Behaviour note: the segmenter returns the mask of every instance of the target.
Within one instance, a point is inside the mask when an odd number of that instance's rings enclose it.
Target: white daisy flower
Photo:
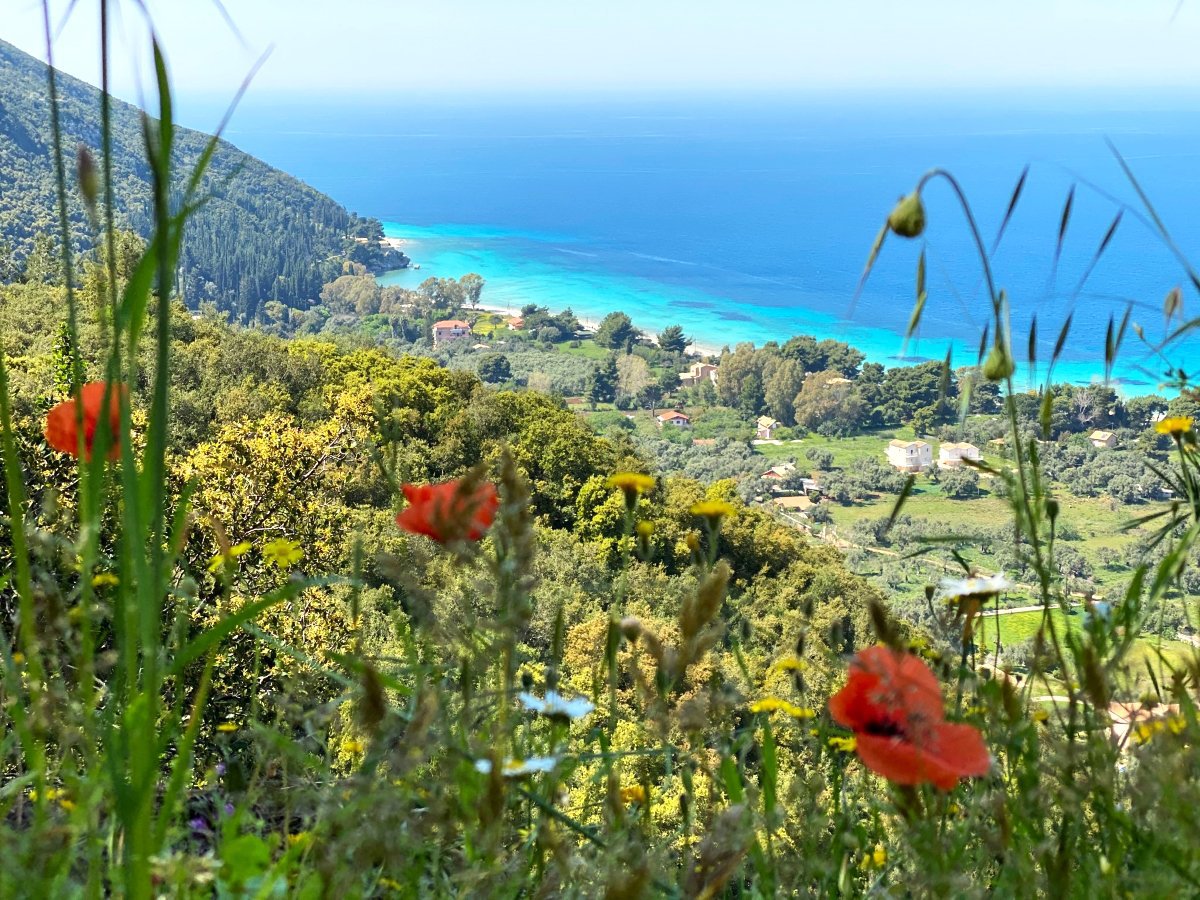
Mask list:
[[[539,713],[553,719],[572,721],[580,719],[590,714],[595,709],[594,704],[585,698],[581,697],[570,699],[565,698],[556,691],[548,691],[543,699],[525,692],[518,694],[518,699],[526,709]]]
[[[1002,573],[992,576],[978,576],[962,579],[945,578],[940,583],[940,596],[946,599],[980,599],[994,596],[1012,589],[1014,584]]]
[[[501,774],[507,778],[517,778],[536,773],[552,771],[559,761],[559,757],[532,757],[528,759],[509,758],[505,760],[501,768]],[[484,774],[489,774],[492,770],[492,761],[488,759],[480,759],[475,762],[476,770]]]

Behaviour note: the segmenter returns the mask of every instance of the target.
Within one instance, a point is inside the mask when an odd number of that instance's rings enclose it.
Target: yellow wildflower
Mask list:
[[[349,739],[342,743],[342,750],[351,754],[359,754],[363,752],[365,748],[365,745],[363,741],[355,739]]]
[[[885,848],[880,844],[876,844],[873,850],[865,854],[860,861],[859,868],[865,871],[871,869],[878,869],[883,867],[887,861],[887,854]]]
[[[652,522],[643,520],[638,522],[635,527],[638,536],[646,540],[654,534],[654,525]]]
[[[706,500],[693,505],[690,510],[692,515],[709,519],[715,520],[734,515],[736,511],[734,506],[728,502],[717,500]]]
[[[1049,713],[1045,708],[1040,708],[1033,711],[1031,715],[1032,720],[1037,723],[1045,723],[1049,718]]]
[[[653,488],[655,483],[654,478],[646,474],[631,472],[624,472],[611,475],[606,482],[606,486],[613,489],[618,489],[625,493],[627,498],[635,498],[640,495],[650,492]]]
[[[749,708],[751,713],[770,712],[781,710],[792,705],[786,701],[779,698],[769,697],[753,702]]]
[[[1148,721],[1139,723],[1135,726],[1133,733],[1134,742],[1140,745],[1148,743],[1157,734],[1162,731],[1165,726],[1163,720],[1158,719]]]
[[[804,660],[792,655],[779,660],[771,666],[771,672],[804,672],[809,668],[809,664]]]
[[[232,733],[237,731],[239,726],[235,723],[229,722],[223,722],[217,726],[216,730],[221,733]]]
[[[76,808],[76,803],[69,799],[64,798],[59,800],[59,805],[65,812],[73,812]]]
[[[117,576],[110,572],[103,572],[95,574],[90,582],[93,589],[104,587],[114,587],[119,584],[119,580]]]
[[[301,831],[287,836],[287,841],[290,846],[294,847],[298,846],[302,848],[307,846],[311,842],[312,836],[310,832],[306,831]]]
[[[1195,421],[1190,417],[1182,416],[1172,416],[1163,419],[1155,424],[1155,431],[1160,434],[1169,435],[1177,438],[1192,430]]]
[[[780,698],[772,697],[767,697],[752,703],[749,708],[751,713],[774,712],[783,712],[793,717],[801,720],[814,718],[816,714],[815,710],[807,707],[800,707]]]
[[[285,570],[300,562],[304,556],[304,551],[297,542],[282,537],[271,541],[264,545],[262,549],[263,558],[268,564]]]
[[[856,738],[852,736],[848,737],[835,737],[828,738],[828,743],[831,748],[847,753],[851,753],[855,751],[857,746]]]
[[[1166,718],[1166,725],[1172,734],[1178,735],[1183,733],[1186,728],[1186,721],[1182,716],[1174,715]]]
[[[15,666],[19,666],[24,664],[25,660],[25,655],[19,651],[12,654],[12,661]]]
[[[646,798],[646,791],[642,785],[636,784],[620,788],[619,795],[622,804],[627,805],[635,803],[644,805]]]
[[[213,556],[208,565],[208,570],[210,574],[215,574],[223,568],[230,562],[243,555],[251,549],[251,544],[247,542],[243,542],[232,546],[225,552],[221,552]]]

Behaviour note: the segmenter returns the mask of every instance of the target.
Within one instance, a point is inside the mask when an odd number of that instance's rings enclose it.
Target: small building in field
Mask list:
[[[715,384],[717,380],[718,366],[707,363],[698,362],[692,364],[688,371],[679,375],[681,386],[688,387],[694,386],[707,380]]]
[[[785,462],[780,464],[773,466],[760,475],[761,478],[771,480],[780,480],[785,478],[792,474],[796,471],[796,466],[790,462]]]
[[[817,504],[806,495],[799,495],[797,496],[779,497],[773,498],[772,502],[778,507],[787,510],[796,512],[801,514],[805,514]]]
[[[968,442],[949,442],[940,444],[939,450],[938,463],[941,468],[957,468],[963,465],[964,460],[977,461],[981,459],[981,453],[978,447]]]
[[[471,324],[462,320],[453,319],[435,322],[433,326],[433,338],[435,346],[466,337],[471,333]]]
[[[1089,439],[1092,445],[1099,449],[1111,449],[1115,447],[1117,442],[1116,435],[1112,432],[1100,430],[1096,430],[1089,435]]]
[[[506,319],[505,322],[509,330],[519,330],[523,329],[525,325],[523,317],[519,316],[513,316]]]
[[[775,431],[782,426],[780,422],[768,416],[759,416],[756,421],[756,438],[762,440],[772,440]]]
[[[691,420],[687,415],[677,410],[665,410],[656,413],[655,418],[656,423],[661,427],[691,428]]]
[[[885,451],[888,460],[890,464],[901,471],[914,473],[922,471],[932,465],[932,446],[926,442],[921,440],[905,441],[893,438],[889,443]]]

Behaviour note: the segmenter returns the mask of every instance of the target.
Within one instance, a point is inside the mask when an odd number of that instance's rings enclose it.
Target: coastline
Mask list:
[[[492,303],[480,302],[472,309],[505,315],[518,315],[523,304],[499,305]],[[707,357],[719,357],[722,349],[706,343],[693,341],[686,350],[686,354]],[[576,314],[577,318],[584,328],[594,333],[598,329],[601,320]],[[657,343],[656,335],[651,331],[642,328],[644,337],[653,342]],[[568,307],[564,306],[560,309],[549,309],[551,314],[557,314]],[[638,327],[636,321],[633,326]]]
[[[599,267],[577,267],[574,258],[581,251],[563,247],[535,235],[508,235],[495,229],[461,226],[416,226],[384,221],[387,237],[404,241],[406,253],[422,270],[399,270],[379,276],[380,283],[413,288],[428,276],[456,277],[477,271],[486,280],[484,309],[511,315],[530,302],[556,313],[569,307],[584,325],[594,328],[607,313],[624,311],[638,328],[650,336],[668,325],[679,324],[693,341],[688,352],[717,357],[723,347],[748,342],[760,347],[769,341],[783,342],[796,335],[841,341],[864,353],[866,361],[893,367],[943,360],[950,351],[954,367],[976,364],[977,340],[917,337],[906,345],[902,334],[881,326],[847,320],[806,308],[798,301],[770,308],[751,308],[732,299],[635,276],[627,276]],[[1172,396],[1178,392],[1161,387],[1159,374],[1143,369],[1133,351],[1135,345],[1128,343],[1108,382],[1123,396],[1150,394]],[[1059,360],[1054,369],[1054,382],[1081,385],[1104,382],[1102,366],[1089,360]],[[565,257],[562,263],[530,258],[520,252],[530,240],[545,244]],[[1043,362],[1032,372],[1027,364],[1018,363],[1018,386],[1033,389],[1046,376]]]

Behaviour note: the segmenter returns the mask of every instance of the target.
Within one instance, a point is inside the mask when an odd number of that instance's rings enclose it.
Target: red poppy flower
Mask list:
[[[944,790],[951,790],[961,777],[985,775],[991,767],[990,757],[980,732],[972,726],[945,722],[941,691],[935,676],[918,657],[879,645],[860,652],[852,663],[847,685],[828,701],[833,720],[855,732],[857,754],[867,767],[897,784],[912,785],[930,782]]]
[[[464,489],[461,480],[452,481],[431,485],[402,485],[409,505],[396,517],[397,524],[406,531],[423,535],[444,544],[463,539],[478,541],[491,525],[499,505],[499,499],[495,486],[487,481],[472,489]]]
[[[111,436],[110,459],[116,459],[119,453],[120,415],[119,393],[125,392],[123,387],[110,386],[103,382],[91,382],[82,386],[79,395],[56,405],[48,412],[44,434],[51,447],[72,455],[79,455],[79,418],[77,412],[81,404],[82,416],[84,458],[90,460],[98,424],[101,416],[106,392],[109,396],[108,425]]]

